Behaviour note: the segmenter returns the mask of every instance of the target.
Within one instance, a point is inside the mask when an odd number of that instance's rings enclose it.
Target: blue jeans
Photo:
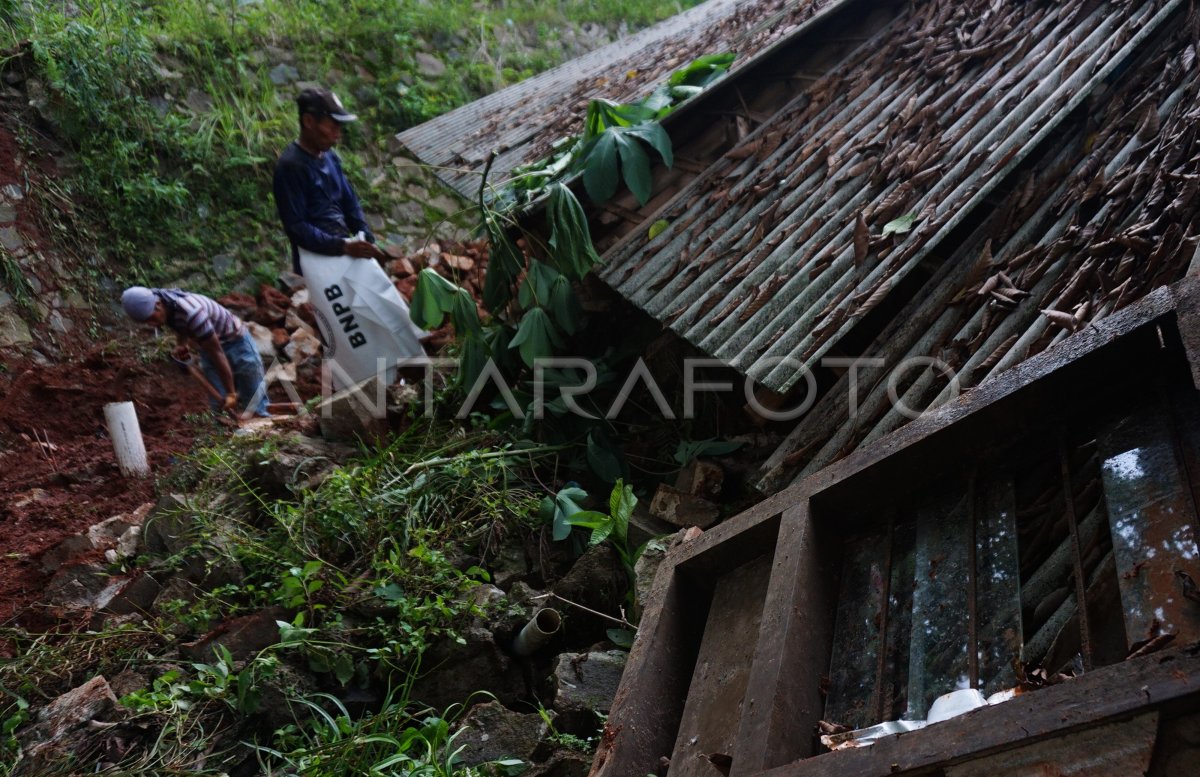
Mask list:
[[[222,348],[231,368],[242,411],[252,407],[254,415],[265,417],[269,416],[267,393],[262,362],[253,340],[247,330],[241,338],[222,344]],[[201,350],[201,365],[204,373],[210,382],[222,396],[226,394],[223,383],[215,366],[205,353]],[[214,410],[219,410],[220,406],[215,399],[210,399],[210,404]]]

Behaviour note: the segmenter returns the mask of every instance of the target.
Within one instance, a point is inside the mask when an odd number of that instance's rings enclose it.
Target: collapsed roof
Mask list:
[[[614,289],[693,344],[780,394],[792,391],[825,356],[880,359],[889,367],[916,356],[937,358],[969,388],[1187,273],[1200,235],[1200,149],[1196,142],[1200,81],[1195,75],[1200,16],[1181,0],[1030,2],[1018,0],[937,0],[887,4],[842,0],[813,11],[791,36],[752,56],[718,85],[667,118],[680,170],[657,176],[655,195],[644,209],[627,197],[598,211],[605,264],[598,275]],[[917,411],[953,397],[939,370],[913,370],[894,382],[885,368],[839,374],[767,464],[760,487],[770,492],[899,427],[908,420],[890,394]],[[721,143],[731,105],[740,131]],[[648,226],[658,220],[669,225],[650,239]]]

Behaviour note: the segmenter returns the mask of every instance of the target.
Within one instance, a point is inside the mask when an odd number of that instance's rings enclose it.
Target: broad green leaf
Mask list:
[[[665,219],[659,219],[651,225],[648,231],[648,240],[652,240],[668,228],[671,223]]]
[[[410,308],[410,319],[423,329],[436,329],[442,325],[446,313],[450,311],[458,287],[427,267],[420,272]]]
[[[671,96],[677,100],[682,101],[694,96],[703,91],[703,87],[699,86],[683,85],[669,87]]]
[[[632,646],[637,633],[629,629],[610,628],[606,632],[609,640],[619,647],[628,650]]]
[[[601,429],[594,429],[588,434],[586,453],[588,464],[593,473],[606,482],[613,483],[622,478],[623,470],[620,451]]]
[[[572,526],[568,520],[573,516],[586,511],[578,505],[578,501],[587,498],[587,492],[575,487],[566,487],[558,492],[554,499],[554,506],[552,536],[556,541],[565,539],[570,533]]]
[[[354,665],[353,660],[349,654],[339,653],[335,658],[333,662],[333,669],[334,675],[340,684],[345,685],[354,677]]]
[[[582,207],[569,188],[559,182],[550,187],[548,208],[551,228],[550,244],[559,270],[575,279],[581,279],[595,265],[600,263],[600,257],[596,254]]]
[[[616,130],[608,130],[598,137],[583,162],[583,181],[585,189],[593,202],[600,204],[608,200],[615,193],[619,179]]]
[[[473,386],[486,365],[489,350],[485,341],[479,334],[470,333],[461,338],[462,346],[458,376],[459,384],[468,388]]]
[[[623,480],[618,478],[610,495],[610,512],[613,517],[618,535],[622,540],[626,537],[628,524],[638,501],[631,487],[625,484]]]
[[[483,299],[485,307],[495,314],[500,313],[508,304],[511,298],[511,286],[524,267],[524,259],[519,249],[495,218],[490,217],[485,220],[485,227],[489,241],[489,260],[484,282]]]
[[[706,86],[727,71],[736,57],[736,53],[730,52],[702,56],[683,68],[674,72],[670,77],[668,83],[673,86],[683,85]]]
[[[592,530],[589,540],[589,545],[596,545],[608,538],[613,533],[614,525],[611,517],[602,513],[594,511],[581,511],[567,518],[567,522],[571,525]]]
[[[562,330],[568,334],[574,334],[577,329],[581,315],[579,302],[569,280],[564,275],[558,274],[550,288],[549,297],[549,308],[553,314],[555,321]]]
[[[641,205],[645,205],[650,197],[652,184],[649,158],[637,140],[622,133],[614,135],[617,139],[619,153],[621,160],[621,172],[626,184]]]
[[[701,456],[721,456],[732,452],[740,448],[745,443],[738,441],[725,441],[714,439],[695,441],[684,440],[679,443],[674,457],[676,462],[681,466],[688,464],[692,460]]]
[[[909,232],[912,228],[917,218],[917,214],[913,211],[903,216],[888,222],[884,227],[882,231],[882,236],[886,236],[890,234],[903,234]]]
[[[553,285],[558,278],[566,279],[556,270],[545,263],[533,260],[519,289],[518,300],[521,306],[526,309],[549,304]]]
[[[646,142],[659,153],[665,165],[670,168],[673,164],[672,144],[669,136],[660,123],[656,122],[649,122],[637,126],[628,128],[625,133],[636,137]]]
[[[661,85],[642,101],[642,106],[653,113],[657,117],[661,111],[672,106],[674,98],[671,88],[665,85]]]
[[[482,331],[477,308],[475,301],[465,289],[457,289],[451,302],[451,308],[449,312],[456,331],[460,337],[471,334],[480,335]]]
[[[552,357],[556,346],[561,344],[556,329],[543,308],[534,308],[525,314],[520,324],[516,335],[509,344],[509,348],[518,348],[521,356],[526,365],[532,367],[535,361]]]

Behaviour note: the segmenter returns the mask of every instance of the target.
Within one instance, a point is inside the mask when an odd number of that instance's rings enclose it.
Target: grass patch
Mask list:
[[[369,209],[387,212],[389,192],[369,191],[362,168],[386,158],[386,140],[394,133],[559,63],[565,55],[564,31],[594,23],[610,30],[639,28],[693,5],[695,0],[606,0],[583,3],[500,2],[482,5],[464,0],[430,3],[413,0],[354,0],[333,4],[311,0],[128,2],[105,0],[67,4],[43,0],[21,3],[3,0],[0,51],[15,52],[20,41],[31,41],[32,56],[5,66],[21,66],[34,83],[30,96],[55,123],[59,136],[75,151],[78,163],[63,183],[97,236],[108,264],[134,278],[152,281],[185,275],[188,264],[204,268],[204,257],[235,247],[244,267],[281,262],[287,246],[276,221],[269,188],[274,159],[295,134],[294,83],[275,84],[270,77],[274,67],[293,68],[300,81],[319,81],[337,89],[363,119],[344,140],[351,175]],[[423,76],[417,53],[434,52],[447,67],[442,78]]]

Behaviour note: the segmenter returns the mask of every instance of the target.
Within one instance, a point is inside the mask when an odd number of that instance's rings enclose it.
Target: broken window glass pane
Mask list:
[[[1103,459],[1103,482],[1109,513],[1122,604],[1126,617],[1126,637],[1131,646],[1167,632],[1177,634],[1180,641],[1200,638],[1200,595],[1195,592],[1195,583],[1200,580],[1200,558],[1195,535],[1194,508],[1190,486],[1179,453],[1186,438],[1174,434],[1169,413],[1162,405],[1140,410],[1106,428],[1098,439]]]
[[[935,495],[917,508],[917,533],[911,634],[910,641],[908,708],[903,718],[911,720],[925,718],[930,704],[939,696],[970,685],[968,658],[968,550],[970,539],[965,495],[961,492]]]
[[[980,484],[976,512],[976,582],[977,648],[980,688],[985,696],[1016,685],[1012,662],[1019,655],[1022,643],[1015,500],[1012,478],[1004,477]]]
[[[829,700],[826,713],[826,719],[855,728],[867,727],[874,722],[876,673],[882,612],[884,555],[880,551],[886,541],[886,532],[846,543],[833,657],[831,666]]]

